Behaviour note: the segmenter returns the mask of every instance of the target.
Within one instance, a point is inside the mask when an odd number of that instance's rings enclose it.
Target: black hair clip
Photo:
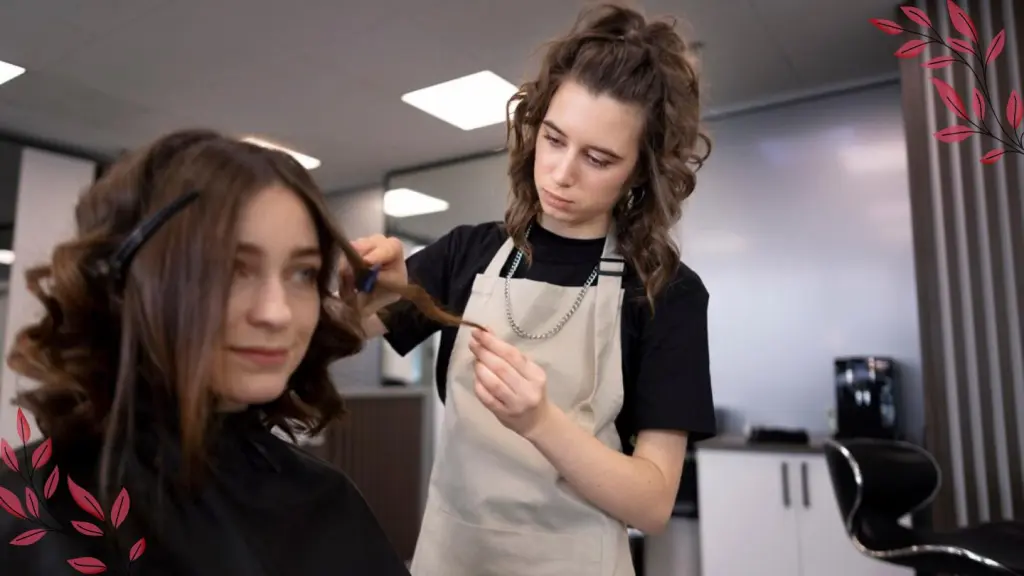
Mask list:
[[[367,294],[372,292],[376,285],[380,270],[380,264],[371,267],[364,275],[358,284],[357,290]]]
[[[135,255],[144,243],[152,237],[158,229],[189,204],[198,198],[199,190],[194,190],[178,197],[138,225],[122,242],[110,257],[102,264],[117,289],[122,288],[127,276],[127,271]]]

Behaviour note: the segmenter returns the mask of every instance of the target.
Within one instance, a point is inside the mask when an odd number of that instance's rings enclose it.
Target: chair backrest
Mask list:
[[[907,514],[918,511],[933,500],[941,484],[941,472],[933,456],[922,448],[906,442],[870,439],[852,439],[839,441],[832,440],[825,443],[825,452],[834,490],[848,533],[852,536],[858,536],[860,519],[866,515],[875,520],[890,520],[894,523]]]

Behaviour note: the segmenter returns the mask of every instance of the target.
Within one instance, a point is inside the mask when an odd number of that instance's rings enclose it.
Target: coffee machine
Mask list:
[[[876,356],[838,357],[834,361],[834,370],[836,401],[836,438],[861,438],[900,439],[898,416],[899,409],[898,394],[898,377],[895,363],[892,358]]]

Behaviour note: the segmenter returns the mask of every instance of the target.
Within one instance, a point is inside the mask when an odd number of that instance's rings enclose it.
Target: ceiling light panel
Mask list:
[[[509,100],[517,91],[517,87],[491,71],[483,71],[411,92],[402,96],[402,101],[422,111],[463,130],[468,131],[505,122],[508,117],[507,105]]]
[[[25,68],[0,60],[0,85],[4,84],[12,80],[25,73]]]
[[[398,188],[386,191],[383,198],[383,210],[386,215],[398,218],[403,218],[447,211],[450,205],[447,201],[406,188]]]

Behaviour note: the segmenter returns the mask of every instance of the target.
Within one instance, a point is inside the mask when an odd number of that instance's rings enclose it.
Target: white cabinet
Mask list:
[[[813,453],[788,453],[748,450],[718,449],[702,446],[697,452],[702,576],[733,576],[751,574],[762,576],[913,576],[913,571],[866,557],[856,550],[846,534],[823,454]]]

